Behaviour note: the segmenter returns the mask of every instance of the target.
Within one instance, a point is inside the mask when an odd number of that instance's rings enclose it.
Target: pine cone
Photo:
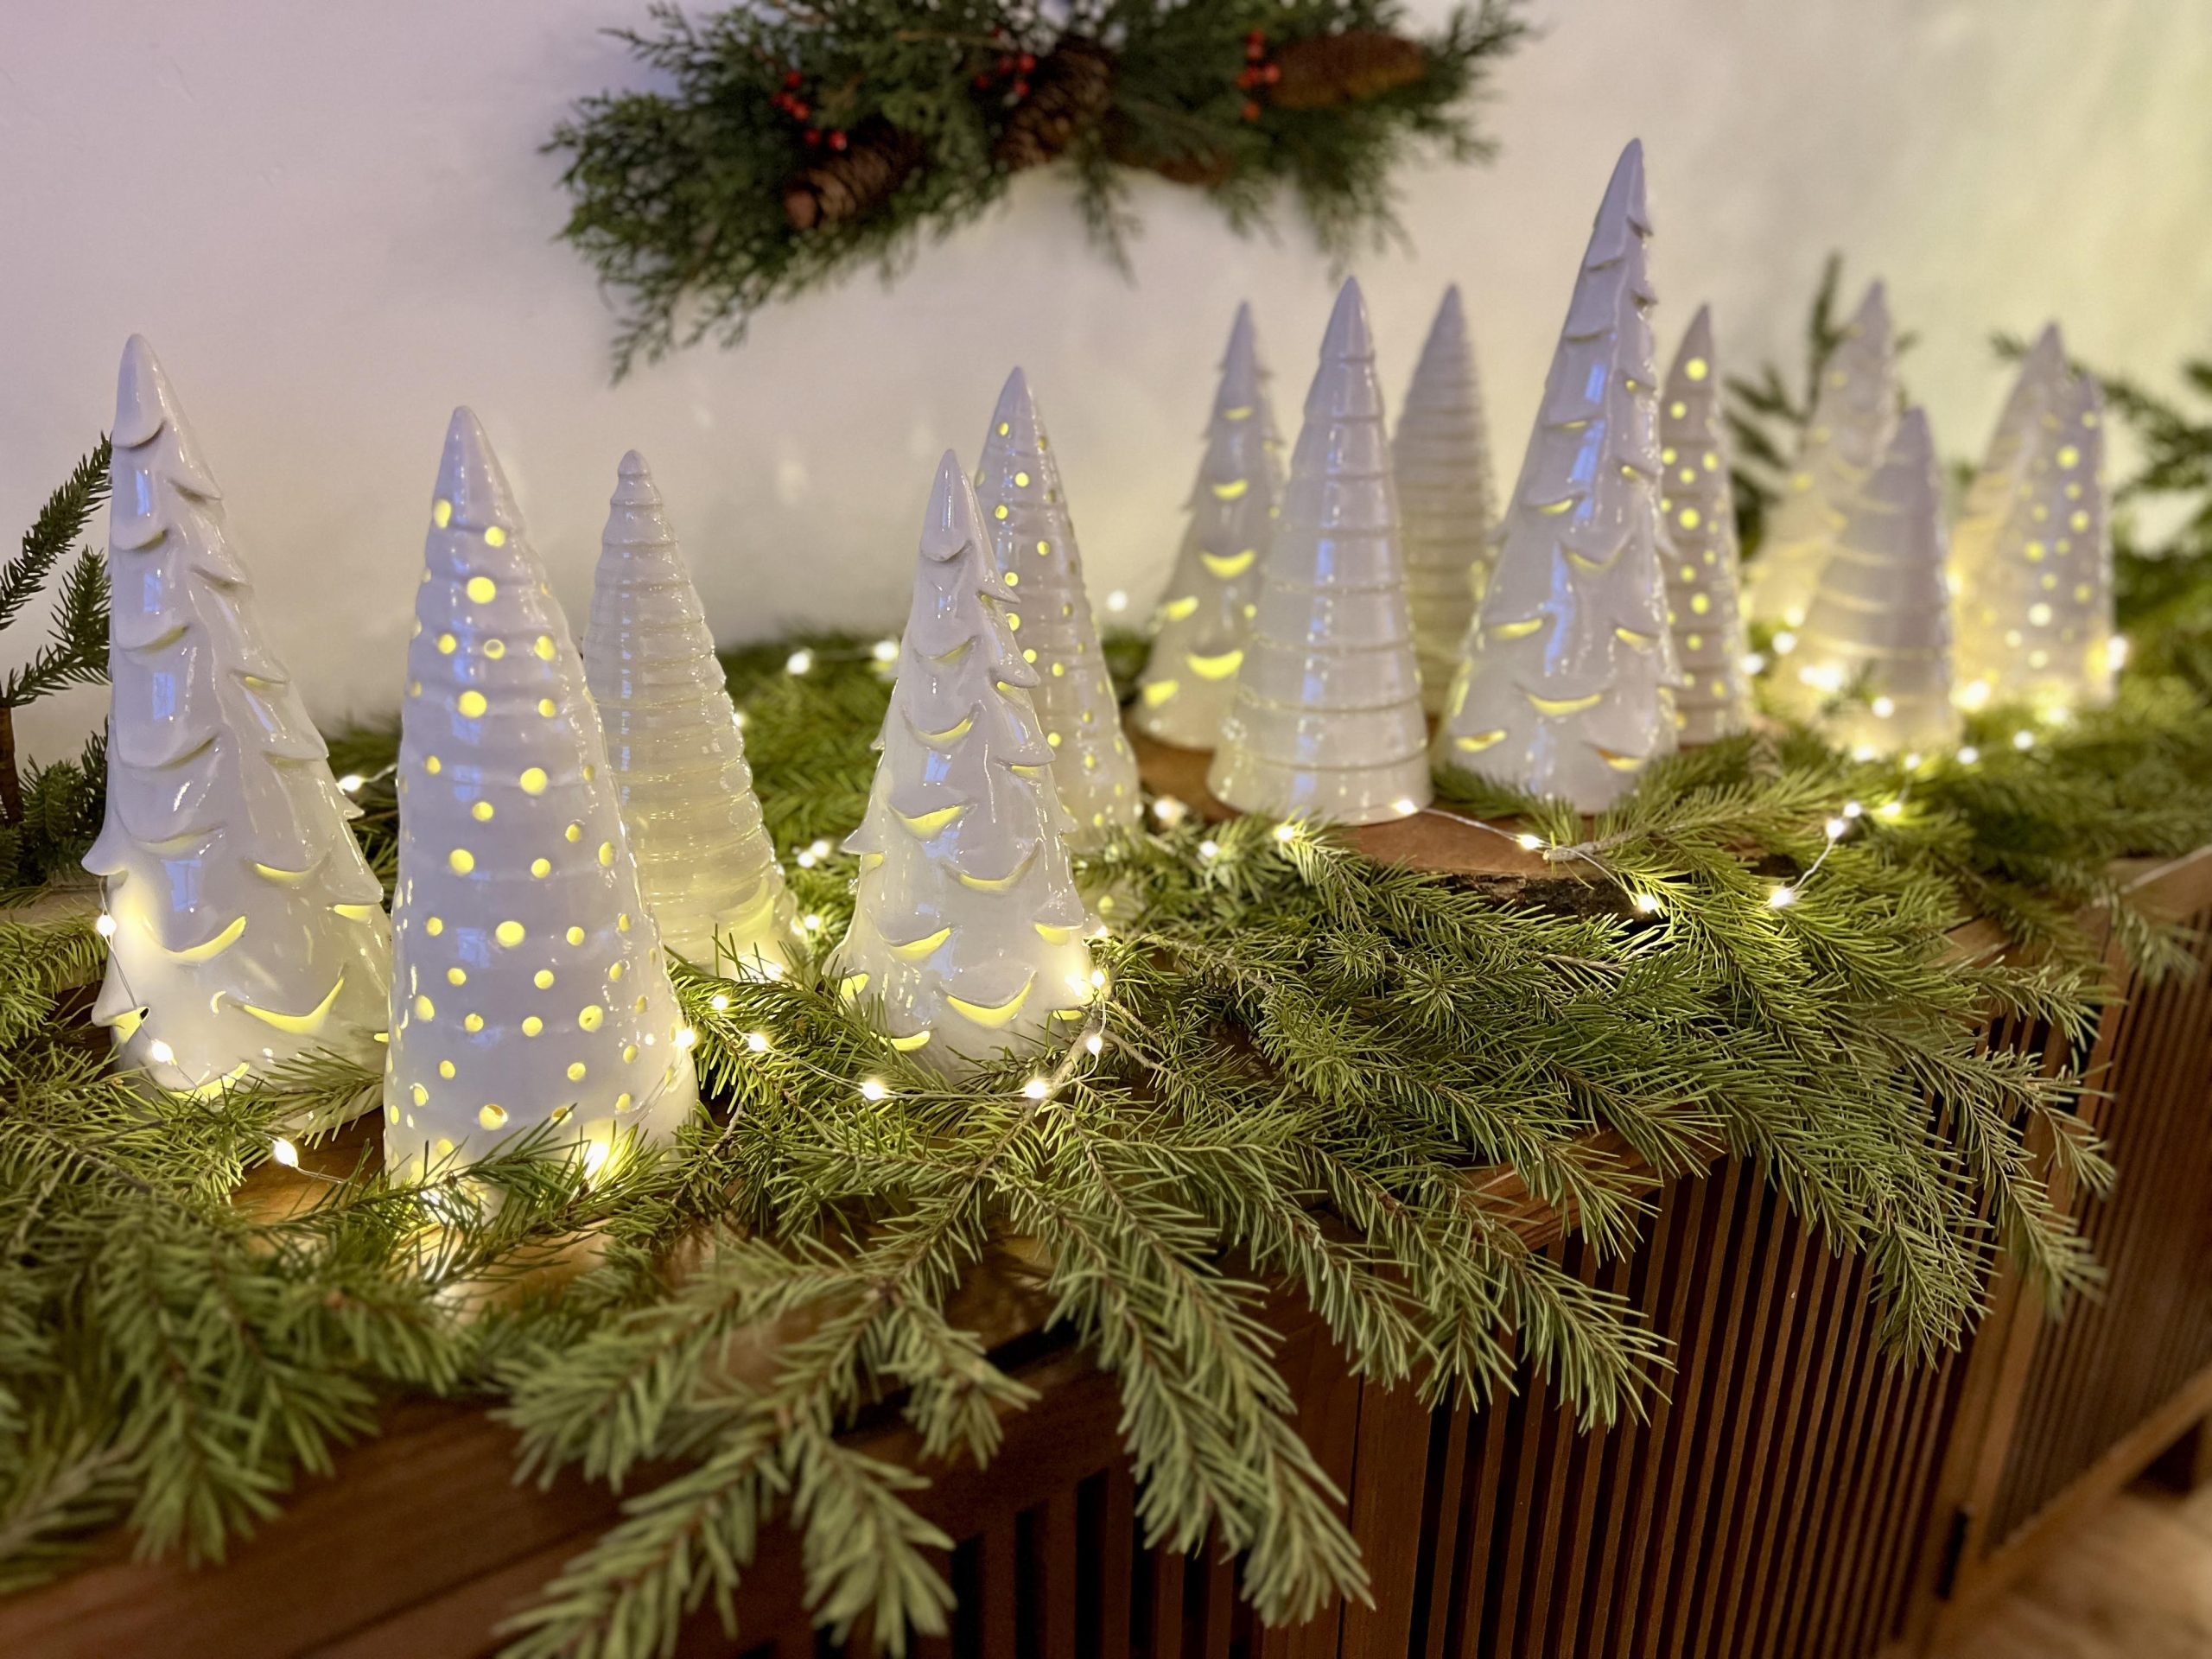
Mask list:
[[[882,206],[922,166],[926,149],[920,137],[873,119],[854,132],[849,149],[808,166],[785,185],[784,207],[791,225],[801,231],[862,218]]]
[[[1327,109],[1361,101],[1421,81],[1428,73],[1427,55],[1420,43],[1378,30],[1353,30],[1287,43],[1274,56],[1281,74],[1268,93],[1272,103],[1281,109],[1298,111]]]
[[[1011,112],[995,147],[995,159],[1011,171],[1047,164],[1065,152],[1081,133],[1096,125],[1111,106],[1116,60],[1103,46],[1080,36],[1064,37],[1028,76],[1030,92]]]

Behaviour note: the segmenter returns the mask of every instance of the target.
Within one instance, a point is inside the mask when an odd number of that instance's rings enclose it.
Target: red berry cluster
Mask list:
[[[1027,77],[1034,71],[1038,60],[1028,51],[1004,50],[990,68],[976,73],[972,82],[977,91],[988,91],[996,82],[1006,81],[1009,103],[1020,103],[1029,96],[1031,87]],[[1015,45],[1014,38],[1004,28],[994,29],[994,40],[1004,48]]]
[[[1268,60],[1266,37],[1263,31],[1255,29],[1248,32],[1245,41],[1246,67],[1238,73],[1236,85],[1241,89],[1250,93],[1275,84],[1281,78],[1280,65]],[[1248,122],[1256,121],[1262,114],[1262,106],[1256,99],[1248,99],[1242,109],[1243,118]]]
[[[825,129],[815,124],[813,108],[800,93],[804,79],[799,70],[791,69],[785,73],[781,88],[770,96],[771,105],[802,125],[802,140],[810,149],[826,144],[832,151],[842,152],[849,147],[849,137],[842,129]]]

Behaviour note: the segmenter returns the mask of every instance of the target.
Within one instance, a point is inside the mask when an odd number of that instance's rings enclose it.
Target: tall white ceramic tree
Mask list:
[[[1597,215],[1516,487],[1502,519],[1498,555],[1435,741],[1436,761],[1596,811],[1613,803],[1651,760],[1675,748],[1675,680],[1662,562],[1656,397],[1645,245],[1649,235],[1640,143],[1631,142],[1618,161]]]
[[[110,960],[92,1017],[111,1029],[120,1059],[168,1089],[208,1090],[315,1048],[371,1060],[385,1028],[391,941],[380,888],[346,825],[359,812],[339,790],[291,677],[265,639],[251,575],[229,539],[221,495],[150,346],[133,335],[123,353],[114,427],[110,539],[111,694],[105,824],[84,865],[103,880]]]
[[[1249,304],[1240,305],[1224,359],[1206,435],[1206,450],[1188,503],[1189,520],[1158,614],[1157,630],[1132,718],[1138,730],[1162,743],[1198,751],[1214,748],[1250,631],[1263,565],[1272,542],[1281,482],[1281,446],[1269,404]]]
[[[1471,623],[1489,574],[1493,509],[1488,441],[1473,349],[1466,330],[1459,289],[1447,288],[1418,360],[1394,439],[1394,468],[1401,512],[1408,588],[1427,710],[1434,715],[1443,709],[1462,642]]]
[[[1886,753],[1923,751],[1954,739],[1959,721],[1951,703],[1951,657],[1942,492],[1934,448],[1924,412],[1916,407],[1907,410],[1878,468],[1854,495],[1840,537],[1825,564],[1803,622],[1798,655],[1815,676],[1815,690],[1837,702],[1826,720],[1832,736],[1856,752]]]
[[[1718,365],[1708,307],[1700,307],[1685,334],[1663,386],[1661,419],[1662,514],[1667,545],[1667,581],[1669,626],[1681,680],[1675,695],[1678,725],[1684,744],[1707,744],[1748,728],[1751,700],[1745,671],[1746,634],[1739,604],[1738,549]]]
[[[1022,370],[1016,368],[1005,384],[983,445],[977,480],[994,561],[1018,608],[1007,624],[1019,633],[1022,658],[1039,676],[1033,701],[1045,728],[1060,798],[1074,819],[1071,845],[1093,849],[1139,822],[1141,803],[1135,754],[1121,726],[1119,709],[1084,586],[1080,556],[1058,464]]]
[[[1207,780],[1214,796],[1236,809],[1360,824],[1409,816],[1431,796],[1416,654],[1405,588],[1397,508],[1371,333],[1358,285],[1347,280],[1335,303],[1306,405],[1274,546],[1266,562],[1253,630]]]
[[[1970,493],[1953,540],[1959,702],[1970,709],[1999,700],[2055,710],[2104,701],[2112,690],[2113,591],[2107,505],[2101,474],[2103,444],[2101,394],[2094,378],[2070,372],[2058,328],[2049,327],[2025,358]]]
[[[1030,696],[1044,677],[1024,656],[1011,623],[1021,591],[1007,586],[996,568],[976,495],[950,451],[938,467],[924,526],[914,593],[868,809],[846,848],[861,855],[855,914],[836,959],[848,995],[879,1001],[890,1040],[953,1077],[1003,1049],[1021,1049],[1049,1038],[1056,1019],[1077,1020],[1092,992],[1084,915],[1062,836],[1071,820],[1053,786],[1053,749]]]
[[[656,929],[644,906],[582,662],[481,426],[467,409],[455,411],[446,437],[417,596],[399,755],[400,841],[394,915],[397,944],[386,1090],[385,1166],[401,1175],[476,1159],[496,1142],[549,1122],[598,1156],[620,1135],[668,1136],[696,1104],[692,1059]]]
[[[1853,496],[1883,461],[1897,428],[1901,401],[1894,334],[1882,282],[1871,285],[1814,389],[1810,423],[1783,499],[1770,518],[1758,556],[1748,571],[1745,598],[1749,617],[1787,632],[1802,622],[1825,561],[1832,551]]]
[[[646,908],[665,946],[702,965],[746,974],[778,974],[797,949],[791,903],[753,790],[737,718],[699,598],[644,458],[632,450],[620,462],[598,568],[583,658]]]

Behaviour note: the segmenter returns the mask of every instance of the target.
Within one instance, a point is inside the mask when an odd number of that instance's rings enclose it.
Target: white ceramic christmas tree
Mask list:
[[[1503,516],[1497,560],[1436,739],[1436,761],[1594,811],[1611,804],[1653,758],[1672,752],[1677,741],[1659,515],[1656,375],[1646,312],[1655,301],[1645,268],[1649,233],[1641,146],[1632,141],[1620,158],[1599,210],[1517,485]]]
[[[1030,695],[1044,677],[1025,659],[1010,621],[1021,591],[1007,587],[995,567],[976,495],[950,451],[938,468],[922,534],[916,584],[868,808],[846,849],[861,855],[854,918],[836,958],[849,997],[879,1001],[892,1042],[956,1077],[1001,1049],[1022,1049],[1071,1027],[1091,994],[1091,965],[1083,936],[1086,919],[1062,837],[1071,821],[1053,786],[1053,751]]]
[[[1836,741],[1855,751],[1886,753],[1923,751],[1954,739],[1959,722],[1952,704],[1945,534],[1936,454],[1923,410],[1907,410],[1878,468],[1853,497],[1845,525],[1821,574],[1803,622],[1797,656],[1821,696],[1844,698],[1826,721]]]
[[[1206,435],[1206,451],[1188,504],[1190,518],[1158,615],[1158,627],[1132,719],[1138,729],[1158,741],[1194,750],[1211,750],[1234,692],[1274,524],[1281,480],[1280,443],[1268,403],[1249,305],[1240,305],[1224,357]]]
[[[418,590],[399,756],[400,845],[394,912],[397,945],[386,1089],[385,1166],[401,1176],[480,1157],[494,1144],[549,1122],[601,1156],[619,1135],[670,1135],[696,1104],[692,1058],[654,925],[645,910],[582,660],[476,417],[459,410],[447,433]]]
[[[583,657],[645,903],[664,945],[702,966],[744,974],[778,974],[797,948],[791,902],[753,791],[735,713],[698,596],[645,461],[633,450],[622,459],[603,539]]]
[[[1070,844],[1092,849],[1139,822],[1141,803],[1135,754],[1121,726],[1118,705],[1084,582],[1081,560],[1057,461],[1022,371],[1017,367],[1005,384],[983,445],[976,483],[996,566],[1018,608],[1007,624],[1018,632],[1022,658],[1039,676],[1033,700],[1052,753],[1052,773],[1063,803],[1075,821]]]
[[[1341,289],[1325,334],[1258,598],[1254,626],[1207,781],[1216,798],[1237,810],[1357,824],[1403,817],[1421,810],[1431,795],[1418,672],[1381,393],[1366,310],[1356,281]]]
[[[1667,586],[1670,632],[1681,681],[1675,694],[1678,727],[1684,744],[1707,744],[1748,728],[1751,700],[1745,671],[1746,636],[1739,603],[1738,550],[1718,365],[1708,308],[1700,308],[1682,340],[1662,391],[1662,514],[1667,545]]]
[[[2101,396],[2094,379],[2070,372],[2056,325],[2046,329],[2024,361],[1953,538],[1959,702],[1970,708],[1999,700],[2056,710],[2107,700],[2112,690],[2113,591],[2107,505],[2101,475],[2103,442]]]
[[[1823,564],[1832,550],[1853,496],[1882,461],[1896,430],[1900,401],[1894,334],[1882,283],[1872,284],[1815,387],[1811,416],[1795,471],[1769,520],[1758,556],[1749,569],[1745,588],[1747,615],[1785,631],[1802,622]]]
[[[1418,361],[1393,442],[1394,467],[1402,519],[1408,588],[1427,709],[1433,715],[1443,709],[1463,640],[1472,621],[1489,571],[1493,508],[1486,429],[1472,347],[1466,331],[1459,291],[1455,284],[1446,289]]]
[[[114,428],[110,538],[111,694],[105,827],[83,861],[103,882],[110,959],[92,1018],[111,1029],[120,1060],[170,1090],[209,1090],[314,1049],[372,1061],[385,1026],[391,946],[381,890],[346,825],[359,812],[339,790],[290,675],[264,639],[252,577],[229,539],[221,495],[149,346],[134,335],[122,357]]]

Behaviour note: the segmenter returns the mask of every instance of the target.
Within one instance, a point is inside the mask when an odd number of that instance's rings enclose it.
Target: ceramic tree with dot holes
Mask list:
[[[1652,760],[1673,751],[1677,741],[1659,506],[1656,375],[1647,312],[1655,301],[1647,274],[1648,221],[1641,143],[1631,142],[1618,161],[1595,219],[1521,473],[1501,522],[1499,551],[1435,741],[1436,761],[1596,812],[1614,803]]]
[[[372,1061],[385,1026],[391,945],[380,888],[346,825],[359,811],[340,791],[293,679],[266,640],[252,576],[229,537],[222,495],[148,342],[132,336],[122,357],[114,429],[109,555],[111,701],[105,825],[83,864],[102,880],[110,957],[92,1018],[111,1029],[120,1060],[168,1089],[204,1093],[319,1048]]]
[[[1739,603],[1738,550],[1718,365],[1708,308],[1700,307],[1685,334],[1662,389],[1661,424],[1662,516],[1666,542],[1667,594],[1671,636],[1681,682],[1675,690],[1676,717],[1682,743],[1700,746],[1747,729],[1751,697],[1744,664],[1748,645]]]
[[[654,925],[645,912],[583,665],[481,426],[461,409],[448,430],[417,595],[399,754],[400,842],[394,909],[396,953],[386,1087],[385,1166],[400,1176],[480,1158],[494,1144],[550,1122],[595,1157],[628,1134],[667,1137],[696,1104],[692,1059]]]
[[[1158,626],[1132,717],[1138,730],[1160,742],[1192,750],[1212,750],[1234,691],[1274,524],[1281,483],[1281,447],[1267,393],[1249,305],[1240,304],[1223,363],[1206,435],[1206,449],[1188,503],[1189,520],[1157,617]]]
[[[1810,417],[1797,463],[1767,524],[1758,556],[1749,569],[1745,587],[1747,615],[1786,632],[1801,625],[1853,497],[1883,461],[1897,429],[1901,400],[1894,334],[1882,283],[1870,287],[1814,388]]]
[[[583,653],[588,681],[602,726],[611,771],[646,907],[666,947],[705,967],[769,976],[780,972],[797,947],[792,903],[761,817],[735,714],[701,603],[646,463],[634,450],[621,460],[604,535]]]
[[[1885,754],[1926,750],[1955,739],[1959,721],[1951,702],[1951,647],[1946,574],[1946,539],[1937,464],[1925,413],[1916,407],[1907,410],[1878,468],[1855,495],[1836,546],[1823,568],[1803,623],[1796,657],[1818,694],[1836,702],[1826,722],[1835,741],[1853,751]]]
[[[1401,512],[1408,594],[1426,707],[1430,714],[1441,713],[1463,641],[1488,578],[1493,509],[1487,435],[1472,347],[1467,334],[1459,291],[1456,284],[1446,289],[1419,359],[1394,440],[1394,467]]]
[[[1371,332],[1357,283],[1347,280],[1336,301],[1306,405],[1273,546],[1265,563],[1253,630],[1208,776],[1209,791],[1236,810],[1356,824],[1400,818],[1419,810],[1432,795],[1419,675],[1399,537],[1399,519]]]
[[[2027,354],[1969,494],[1953,540],[1959,702],[1970,709],[1994,702],[2021,702],[2048,711],[2107,701],[2112,693],[2112,557],[2101,467],[2103,447],[2101,394],[2093,378],[2070,372],[2058,329],[2053,324]]]
[[[845,847],[860,856],[854,918],[836,959],[847,997],[879,1006],[892,1045],[956,1078],[1003,1049],[1020,1049],[1075,1030],[1091,992],[1091,964],[1083,937],[1086,919],[1062,836],[1071,823],[1054,787],[1053,752],[1031,696],[1044,677],[1024,656],[1010,620],[1021,594],[999,575],[976,494],[950,452],[938,470],[921,538],[917,580],[868,810]]]
[[[1137,823],[1142,809],[1135,754],[1120,724],[1119,709],[1084,582],[1080,556],[1057,462],[1023,372],[1017,367],[1005,384],[983,445],[976,488],[996,568],[1017,608],[1007,625],[1017,632],[1020,656],[1039,675],[1033,701],[1052,753],[1053,781],[1075,823],[1069,840],[1077,849],[1093,849]]]

